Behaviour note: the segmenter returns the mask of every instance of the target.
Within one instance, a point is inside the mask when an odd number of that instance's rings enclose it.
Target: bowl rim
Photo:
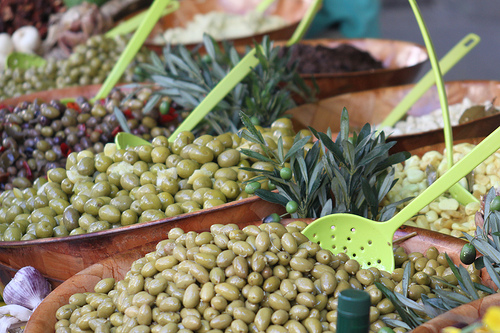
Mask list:
[[[273,29],[260,33],[233,38],[220,40],[216,40],[217,42],[230,41],[234,42],[241,41],[248,39],[260,37],[276,32],[293,27],[298,25],[301,19],[291,20],[286,18],[273,12],[272,14],[279,16],[285,20],[286,24],[278,28]],[[168,43],[160,43],[152,41],[147,41],[143,46],[160,47],[164,47],[168,45]],[[179,43],[173,43],[169,44],[173,47],[183,45],[187,47],[193,47],[200,44],[201,43],[189,43],[185,44]],[[309,4],[314,0],[294,0],[297,2],[305,3]],[[201,0],[184,0],[179,3],[188,2],[198,2]],[[199,12],[198,14],[207,14],[205,13]],[[280,0],[283,1],[291,1],[289,0]],[[288,5],[294,5],[293,3]],[[219,11],[217,10],[211,10],[214,11]]]
[[[90,233],[59,237],[52,237],[39,239],[19,241],[0,241],[0,248],[9,248],[37,246],[54,243],[66,242],[89,241],[89,239],[94,240],[108,236],[111,234],[116,235],[128,232],[133,232],[134,230],[147,228],[165,223],[175,222],[179,220],[182,220],[223,210],[229,207],[236,207],[253,203],[263,199],[254,194],[254,196],[239,200],[230,202],[217,206],[199,210],[194,212],[181,214],[173,217],[169,217],[158,220],[150,221],[142,223],[136,223],[131,225],[118,227]]]

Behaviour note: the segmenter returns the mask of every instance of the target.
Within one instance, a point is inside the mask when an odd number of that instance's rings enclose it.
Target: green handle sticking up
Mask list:
[[[450,122],[448,103],[443,80],[441,72],[430,36],[417,4],[415,0],[409,0],[411,6],[413,10],[419,26],[428,51],[430,60],[434,74],[443,116],[445,144],[446,148],[446,156],[449,168],[453,167],[453,139],[452,128]],[[462,204],[465,205],[472,202],[478,202],[478,200],[467,190],[458,183],[450,188],[450,192],[454,198]]]
[[[391,112],[378,127],[381,130],[387,127],[393,127],[406,113],[425,92],[436,82],[433,70],[432,69],[427,72],[411,90]],[[479,43],[480,38],[477,34],[470,33],[461,40],[440,60],[439,65],[443,74],[445,74],[471,50]]]
[[[144,11],[140,13],[123,22],[107,32],[105,36],[109,38],[113,38],[119,35],[122,35],[130,33],[136,30],[144,19],[148,12]],[[163,10],[161,17],[168,15],[175,11],[179,8],[179,2],[174,0]]]
[[[169,4],[171,0],[155,0],[148,10],[146,15],[126,47],[124,51],[101,87],[97,94],[91,101],[94,102],[108,95],[119,80],[129,64],[142,46],[144,42],[161,16],[165,7]]]

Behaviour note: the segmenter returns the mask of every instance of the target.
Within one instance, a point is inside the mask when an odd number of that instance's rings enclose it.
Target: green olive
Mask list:
[[[138,216],[136,212],[131,209],[126,209],[121,215],[120,223],[124,226],[131,225],[137,223],[138,219]]]
[[[228,149],[221,153],[217,158],[217,162],[220,167],[224,168],[234,166],[238,164],[240,160],[240,153],[238,150],[234,149]]]
[[[170,205],[166,208],[165,213],[167,217],[171,217],[179,215],[184,213],[184,212],[180,204],[175,203]]]
[[[106,204],[101,207],[98,212],[99,218],[104,221],[106,221],[112,224],[117,223],[119,223],[121,219],[121,214],[120,210],[116,207],[109,204]]]
[[[196,161],[189,159],[185,159],[181,161],[176,165],[176,169],[178,176],[184,179],[188,178],[193,174],[195,170],[199,169],[199,165]]]
[[[80,175],[85,176],[91,176],[95,172],[94,159],[89,157],[83,157],[77,164],[77,170]]]

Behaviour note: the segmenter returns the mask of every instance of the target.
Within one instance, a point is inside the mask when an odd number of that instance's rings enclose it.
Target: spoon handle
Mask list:
[[[481,163],[500,148],[500,127],[499,127],[489,135],[464,157],[460,160],[419,195],[415,198],[403,209],[386,223],[391,224],[396,229],[416,214],[423,208],[445,192],[449,188],[470,172]]]
[[[135,31],[139,26],[147,14],[147,10],[140,13],[121,23],[112,29],[105,33],[105,36],[109,38],[113,38],[119,35],[123,35]],[[180,6],[179,1],[173,1],[162,11],[162,17],[167,15],[177,10]]]
[[[137,53],[161,16],[164,9],[170,2],[172,0],[155,0],[149,8],[145,17],[124,50],[119,59],[108,76],[95,97],[93,98],[92,102],[99,99],[106,97],[121,77],[125,70]]]
[[[425,23],[415,0],[409,0],[418,22],[424,41],[429,53],[429,57],[436,82],[442,112],[444,137],[445,141],[447,164],[450,169],[453,165],[453,135],[449,112],[449,107],[447,98],[440,66],[439,66],[432,41]],[[469,192],[459,184],[455,184],[450,188],[450,192],[454,198],[460,201],[460,203],[465,205],[471,202],[478,202],[478,200]]]
[[[241,80],[247,76],[254,67],[258,65],[259,61],[255,55],[257,50],[254,48],[246,55],[241,60],[216,86],[215,88],[211,90],[203,100],[176,129],[169,137],[169,142],[175,140],[179,133],[183,131],[190,131],[227,95]]]
[[[301,40],[304,35],[307,31],[314,18],[316,14],[322,6],[322,0],[313,0],[313,2],[308,8],[304,16],[300,22],[298,26],[294,32],[291,38],[287,41],[286,46],[290,46],[295,44]]]
[[[427,90],[434,85],[435,81],[434,73],[431,68],[419,81],[382,122],[378,125],[379,129],[383,129],[385,127],[391,127],[395,125]],[[480,38],[477,34],[470,33],[461,40],[439,61],[439,65],[443,74],[445,74],[480,42]]]
[[[276,0],[261,0],[259,4],[257,5],[256,10],[259,13],[264,13],[270,6]]]

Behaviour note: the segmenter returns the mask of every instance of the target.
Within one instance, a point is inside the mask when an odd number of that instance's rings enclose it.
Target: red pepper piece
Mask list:
[[[81,110],[78,104],[74,102],[68,102],[67,105],[68,108],[73,109],[79,112],[80,114]]]
[[[28,164],[27,161],[23,161],[22,163],[24,168],[26,172],[26,176],[28,179],[32,179],[32,173],[31,169]]]
[[[63,142],[60,146],[62,154],[67,157],[69,155],[70,151],[69,146],[65,143]]]
[[[0,146],[0,153],[4,152],[5,151],[5,147],[4,146]]]
[[[113,137],[117,135],[120,132],[122,132],[122,130],[120,126],[116,126],[113,130],[111,134],[112,134]]]
[[[127,109],[123,111],[124,116],[128,119],[133,119],[135,118],[130,109]]]

